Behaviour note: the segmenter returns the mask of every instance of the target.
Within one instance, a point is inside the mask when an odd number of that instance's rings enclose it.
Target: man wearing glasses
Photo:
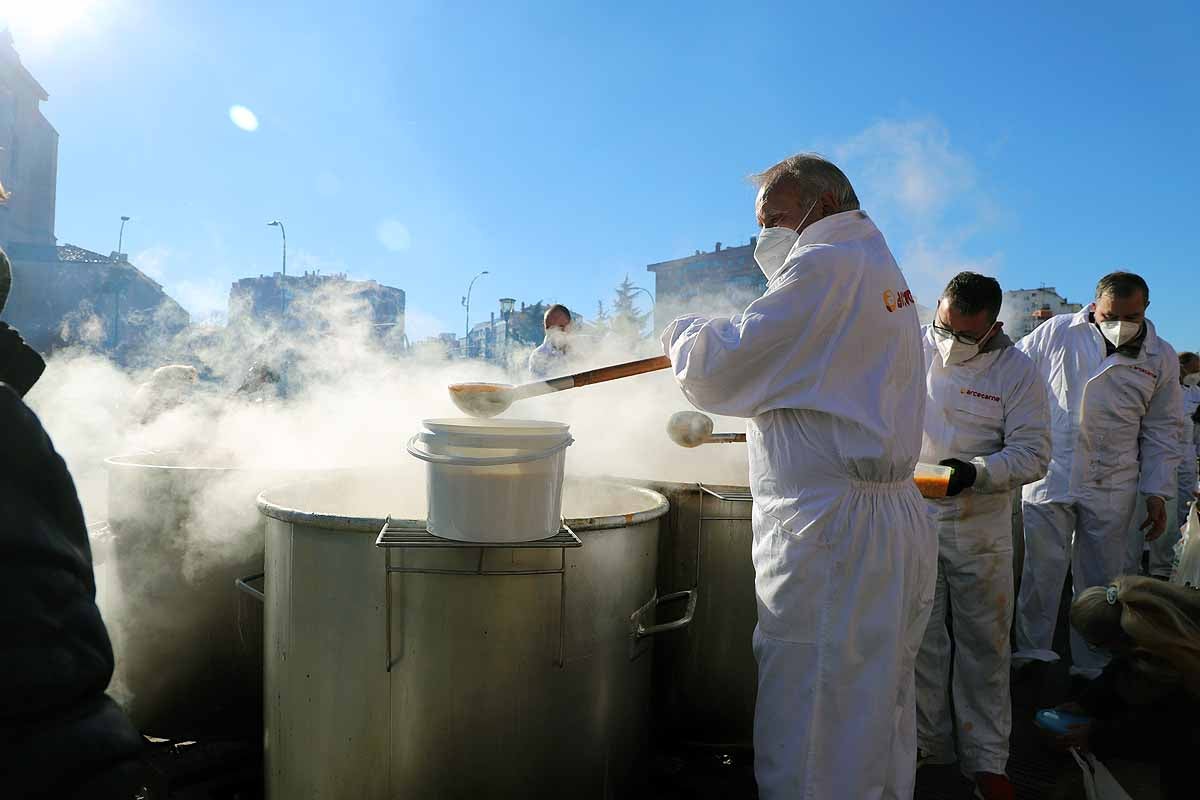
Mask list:
[[[919,764],[961,762],[962,772],[976,783],[976,796],[988,800],[1013,800],[1013,788],[1006,775],[1011,715],[1009,688],[1009,632],[1013,608],[1013,585],[1011,507],[1013,490],[1044,475],[1051,455],[1047,387],[1030,359],[1014,347],[998,319],[1002,300],[1001,288],[996,279],[966,271],[951,279],[939,300],[934,321],[923,335],[927,390],[921,460],[954,468],[947,498],[928,501],[937,525],[939,553],[933,609],[916,663]],[[953,649],[946,619],[948,606],[953,609]]]
[[[1073,315],[1053,317],[1017,344],[1034,362],[1052,393],[1052,457],[1046,477],[1023,488],[1025,551],[1015,630],[1017,664],[1059,659],[1052,647],[1064,579],[1070,565],[1075,595],[1087,587],[1107,585],[1123,571],[1129,527],[1135,519],[1138,492],[1144,496],[1146,516],[1139,527],[1150,542],[1166,530],[1166,499],[1176,494],[1176,471],[1181,455],[1183,405],[1178,358],[1170,344],[1160,338],[1145,314],[1149,301],[1149,287],[1139,275],[1116,271],[1099,280],[1093,305]],[[1109,657],[1071,630],[1072,673],[1090,679],[1098,677]]]

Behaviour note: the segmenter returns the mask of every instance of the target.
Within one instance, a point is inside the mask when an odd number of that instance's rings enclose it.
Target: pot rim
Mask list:
[[[299,471],[293,468],[252,465],[237,465],[232,463],[223,465],[171,464],[154,463],[155,459],[175,456],[186,457],[189,452],[182,450],[164,450],[115,455],[105,458],[104,463],[108,468],[174,471],[213,472],[257,472],[262,473],[277,472],[281,473]]]
[[[282,522],[338,531],[379,533],[386,521],[384,517],[354,516],[308,511],[279,504],[269,499],[268,494],[282,489],[329,480],[325,477],[286,485],[262,491],[256,498],[258,511],[265,516]],[[619,529],[659,519],[668,513],[670,505],[666,497],[654,490],[623,481],[610,479],[595,479],[587,483],[620,487],[653,503],[651,508],[629,513],[584,517],[565,517],[566,524],[575,532]],[[393,517],[390,524],[394,527],[418,530],[426,530],[426,519],[402,519]]]

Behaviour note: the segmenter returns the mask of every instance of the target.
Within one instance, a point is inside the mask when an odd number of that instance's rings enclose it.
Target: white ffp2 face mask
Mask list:
[[[1182,382],[1184,385],[1192,387],[1200,385],[1200,372],[1193,372],[1183,377]]]
[[[951,338],[937,340],[936,344],[943,361],[943,365],[947,367],[967,361],[977,355],[980,350],[980,344],[970,345]]]
[[[798,229],[803,227],[817,202],[815,200],[796,229],[784,227],[771,227],[762,229],[756,241],[754,256],[756,262],[769,281],[779,272],[799,238]]]
[[[1111,320],[1098,322],[1097,324],[1104,338],[1115,347],[1119,347],[1135,338],[1141,330],[1141,323],[1126,321]]]
[[[781,269],[788,255],[800,236],[792,229],[783,227],[763,228],[757,239],[753,258],[769,281]]]

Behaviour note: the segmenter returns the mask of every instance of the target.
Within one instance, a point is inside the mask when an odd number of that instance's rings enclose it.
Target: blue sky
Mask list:
[[[995,274],[1006,288],[1054,285],[1071,300],[1087,301],[1098,276],[1117,267],[1139,271],[1152,285],[1151,316],[1178,349],[1200,347],[1195,311],[1200,171],[1199,13],[1195,3],[1088,4],[1086,14],[1005,3],[1003,12],[888,3],[825,4],[344,2],[340,4],[153,0],[18,0],[11,19],[18,51],[51,95],[42,110],[59,131],[58,239],[105,252],[115,249],[120,214],[131,215],[124,248],[190,310],[202,316],[224,307],[230,281],[278,269],[279,233],[264,223],[278,216],[288,224],[290,269],[342,270],[406,289],[412,334],[463,329],[460,297],[472,275],[486,268],[472,302],[476,321],[503,296],[561,301],[590,315],[625,274],[652,289],[646,264],[746,240],[756,232],[748,175],[797,150],[817,149],[842,164],[896,252],[920,300],[930,305],[946,276],[967,267]],[[251,133],[232,125],[228,109],[237,103],[254,111],[260,126]]]

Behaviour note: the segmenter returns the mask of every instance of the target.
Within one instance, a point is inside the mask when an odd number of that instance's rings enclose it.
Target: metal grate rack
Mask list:
[[[394,527],[389,517],[377,538],[376,546],[382,548],[412,548],[417,547],[447,549],[455,548],[478,549],[500,548],[507,549],[548,548],[572,548],[582,546],[582,542],[574,532],[564,522],[558,533],[552,537],[540,540],[525,542],[471,542],[452,540],[436,536],[426,531]]]
[[[582,547],[582,541],[564,521],[558,533],[546,539],[523,542],[465,542],[438,537],[426,531],[394,526],[389,516],[375,541],[376,547],[383,548],[385,555],[385,615],[386,637],[386,671],[390,672],[395,662],[392,656],[392,574],[414,574],[456,576],[531,576],[558,575],[560,580],[559,627],[557,652],[553,663],[560,668],[564,665],[566,595],[567,591],[565,555],[567,549]],[[486,551],[499,549],[533,549],[538,550],[559,549],[560,558],[558,567],[549,569],[517,569],[503,570],[485,569],[484,562]],[[405,566],[403,553],[407,549],[429,550],[433,549],[478,550],[474,569],[453,569]],[[400,564],[393,564],[393,551],[400,551]]]

